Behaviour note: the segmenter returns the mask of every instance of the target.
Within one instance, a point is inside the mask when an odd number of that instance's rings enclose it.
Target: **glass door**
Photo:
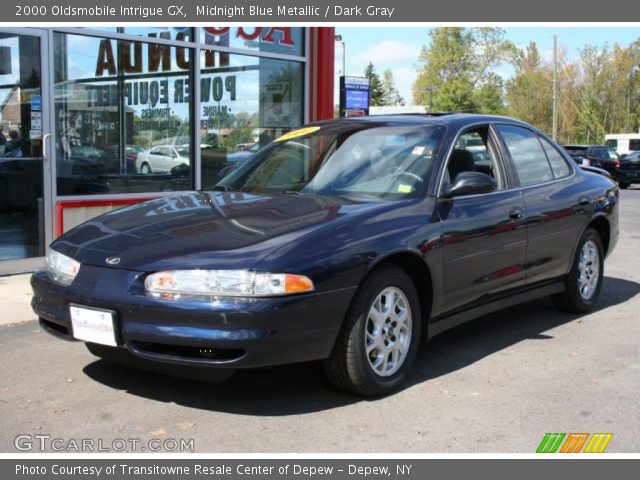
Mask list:
[[[23,28],[0,29],[0,275],[28,271],[42,264],[45,247],[51,239],[51,176],[48,154],[50,144],[49,123],[48,68],[43,60],[47,60],[46,49],[47,36],[45,31]]]

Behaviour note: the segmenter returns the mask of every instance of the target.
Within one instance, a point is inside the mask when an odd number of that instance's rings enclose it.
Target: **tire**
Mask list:
[[[330,357],[324,361],[324,369],[331,383],[339,389],[349,393],[370,397],[388,394],[400,388],[415,358],[419,345],[421,321],[420,302],[413,282],[403,270],[395,266],[388,265],[377,268],[366,277],[354,297],[350,306]],[[394,304],[399,308],[387,312],[388,298],[393,298]],[[374,317],[378,319],[379,324],[374,321]]]
[[[557,309],[564,312],[575,313],[584,313],[590,311],[597,302],[602,286],[604,267],[604,257],[601,239],[595,230],[588,228],[583,234],[578,245],[570,271],[565,280],[565,291],[552,295],[552,300]],[[581,263],[583,270],[591,271],[591,282],[586,281],[590,286],[581,281]],[[597,272],[593,272],[593,262],[597,257]],[[595,248],[595,252],[590,251]]]
[[[626,189],[630,186],[630,182],[619,182],[619,187],[622,189]]]
[[[143,174],[151,174],[152,172],[152,170],[148,162],[143,162],[141,165],[140,169],[140,173]]]

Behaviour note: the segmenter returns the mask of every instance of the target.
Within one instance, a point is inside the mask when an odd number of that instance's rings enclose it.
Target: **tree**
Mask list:
[[[512,44],[504,39],[504,30],[496,28],[473,28],[448,27],[432,29],[430,33],[431,43],[423,47],[418,60],[423,64],[413,87],[414,103],[421,105],[430,105],[434,111],[447,111],[497,113],[503,109],[502,90],[502,81],[492,70],[512,55],[514,48]]]
[[[535,42],[530,42],[526,48],[515,53],[514,60],[515,74],[506,84],[506,97],[508,115],[518,118],[533,125],[546,132],[551,132],[552,114],[552,71],[551,66],[544,63]]]
[[[405,102],[404,98],[401,96],[395,85],[394,75],[390,69],[386,69],[383,73],[382,84],[384,95],[384,104],[397,106],[398,105],[403,105]]]
[[[369,88],[369,100],[370,106],[381,106],[386,105],[385,100],[385,94],[382,83],[378,75],[375,71],[374,66],[370,61],[364,72],[364,76],[368,79],[370,83]]]

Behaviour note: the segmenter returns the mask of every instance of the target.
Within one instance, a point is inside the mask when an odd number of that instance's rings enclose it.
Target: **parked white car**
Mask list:
[[[189,147],[177,145],[161,145],[152,148],[139,154],[136,160],[136,168],[138,172],[143,174],[160,173],[166,173],[171,171],[175,167],[184,164],[189,165]]]

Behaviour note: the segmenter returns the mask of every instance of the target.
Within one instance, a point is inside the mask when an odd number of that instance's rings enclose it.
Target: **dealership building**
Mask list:
[[[333,117],[334,65],[334,28],[289,27],[207,27],[121,28],[94,27],[88,28],[0,28],[0,275],[30,270],[42,264],[46,245],[61,234],[80,223],[112,209],[180,191],[211,188],[219,180],[222,170],[246,158],[258,147],[306,122]]]

